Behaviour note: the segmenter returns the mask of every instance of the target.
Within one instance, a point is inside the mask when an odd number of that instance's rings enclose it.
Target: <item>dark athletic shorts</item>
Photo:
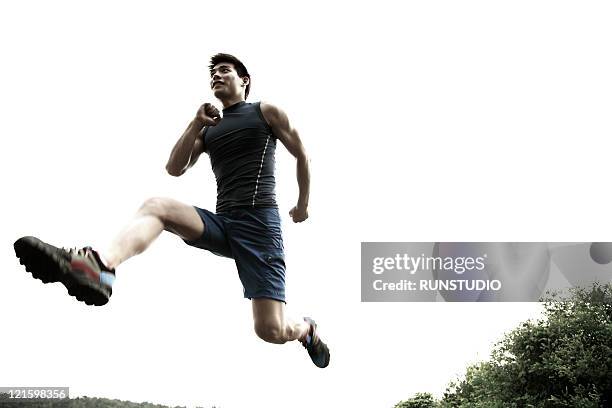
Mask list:
[[[281,229],[281,223],[277,208],[264,208],[250,207],[234,209],[216,214],[194,206],[205,226],[203,235],[198,239],[191,241],[184,240],[188,245],[208,250],[214,254],[234,259],[238,270],[239,277],[243,285],[245,298],[270,298],[285,302],[285,271],[284,252]]]

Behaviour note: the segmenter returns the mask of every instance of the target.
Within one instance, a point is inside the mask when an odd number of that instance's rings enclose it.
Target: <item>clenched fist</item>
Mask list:
[[[308,212],[306,208],[298,207],[300,206],[295,206],[290,210],[289,214],[292,218],[295,224],[296,223],[297,223],[305,221],[308,217]]]
[[[215,106],[210,103],[204,103],[198,110],[196,114],[196,120],[200,122],[204,126],[214,126],[220,122],[221,118],[221,114]]]

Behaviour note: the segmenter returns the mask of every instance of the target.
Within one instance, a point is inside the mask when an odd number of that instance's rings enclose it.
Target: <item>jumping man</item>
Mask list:
[[[45,282],[62,282],[70,295],[90,305],[105,305],[110,298],[116,269],[122,262],[142,252],[165,230],[179,236],[185,243],[234,260],[244,289],[244,297],[251,300],[256,334],[265,341],[280,344],[297,339],[303,344],[315,365],[322,368],[329,364],[330,356],[328,348],[318,335],[316,323],[310,317],[294,323],[285,317],[285,266],[281,224],[275,197],[274,154],[278,139],[297,160],[298,201],[289,213],[295,223],[308,219],[309,179],[309,166],[306,152],[297,131],[291,126],[286,114],[276,106],[264,102],[246,103],[250,87],[250,75],[241,61],[229,54],[215,54],[210,61],[210,85],[214,95],[223,104],[223,116],[212,104],[206,103],[199,108],[195,116],[172,150],[166,168],[171,176],[180,176],[193,166],[203,152],[208,153],[217,184],[216,213],[167,198],[152,198],[145,201],[132,220],[118,235],[104,253],[89,247],[69,249],[58,248],[33,237],[22,237],[13,245],[20,261],[33,276]]]

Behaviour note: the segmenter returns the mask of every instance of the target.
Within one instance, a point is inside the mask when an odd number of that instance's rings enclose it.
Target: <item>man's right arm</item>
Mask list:
[[[206,103],[200,107],[195,117],[191,122],[183,134],[176,143],[173,148],[166,166],[166,169],[169,174],[177,177],[181,175],[196,162],[199,156],[204,150],[204,143],[202,137],[202,131],[205,125],[212,126],[216,125],[220,119],[220,115],[217,109],[213,105]]]
[[[183,134],[176,143],[173,148],[166,166],[167,172],[171,175],[177,177],[183,174],[187,169],[193,165],[203,150],[203,141],[199,136],[204,126],[201,120],[194,118]]]

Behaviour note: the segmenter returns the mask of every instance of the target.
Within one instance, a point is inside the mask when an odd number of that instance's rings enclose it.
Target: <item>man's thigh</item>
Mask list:
[[[163,215],[164,229],[177,235],[185,240],[195,240],[202,236],[205,229],[204,222],[194,207],[170,198],[155,198],[154,200],[158,201],[156,204],[163,207]]]
[[[192,207],[193,210],[199,218],[204,227],[200,234],[190,239],[183,238],[184,242],[191,246],[207,250],[217,255],[230,258],[234,257],[226,237],[226,229],[223,216],[218,215],[202,208]]]

